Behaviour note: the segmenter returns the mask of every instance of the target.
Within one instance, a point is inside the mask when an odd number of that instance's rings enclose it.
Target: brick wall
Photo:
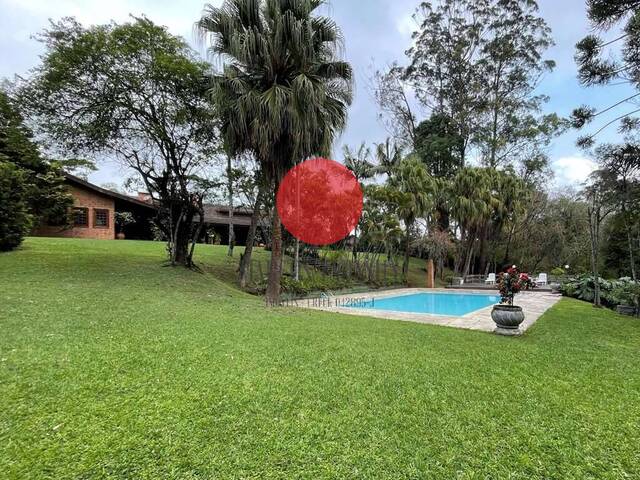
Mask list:
[[[64,229],[58,226],[41,225],[35,229],[32,235],[36,236],[101,239],[106,239],[111,240],[115,238],[114,215],[115,208],[113,199],[75,185],[69,185],[69,190],[74,198],[74,206],[88,208],[88,227],[75,227]],[[108,227],[94,227],[95,209],[105,209],[109,210],[109,216]]]

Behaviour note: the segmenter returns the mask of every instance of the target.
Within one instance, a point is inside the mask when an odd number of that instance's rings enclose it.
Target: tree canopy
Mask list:
[[[37,123],[39,129],[70,152],[96,157],[115,156],[138,173],[146,187],[161,207],[157,223],[169,241],[170,260],[174,263],[190,265],[194,243],[199,231],[193,219],[203,218],[202,199],[211,182],[201,173],[218,148],[217,119],[205,96],[210,66],[199,60],[183,40],[172,35],[143,16],[124,24],[113,23],[85,28],[71,17],[53,24],[37,37],[46,46],[42,61],[21,84],[21,100]]]

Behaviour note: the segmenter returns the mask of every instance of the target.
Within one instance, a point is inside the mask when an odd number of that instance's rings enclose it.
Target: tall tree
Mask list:
[[[375,168],[371,161],[371,152],[364,142],[354,152],[347,144],[343,148],[343,160],[345,165],[354,175],[357,181],[362,184],[362,182],[371,178],[375,175]],[[357,224],[353,237],[352,248],[353,259],[357,259],[358,245],[358,236],[361,231],[362,221],[362,217]]]
[[[223,72],[215,77],[211,95],[223,118],[223,131],[234,152],[252,151],[260,163],[268,184],[276,191],[284,175],[291,167],[312,155],[329,155],[335,135],[345,127],[348,106],[351,102],[352,70],[349,64],[338,59],[336,53],[341,42],[341,33],[334,21],[316,13],[323,3],[319,0],[225,0],[220,8],[208,5],[196,28],[204,35],[210,37],[212,54],[224,61]],[[282,270],[282,235],[280,218],[275,208],[272,219],[272,255],[266,295],[270,304],[279,302]]]
[[[588,17],[594,29],[601,34],[589,34],[577,44],[575,58],[578,65],[578,77],[582,85],[586,86],[627,84],[637,90],[640,86],[640,0],[587,0]],[[636,130],[640,124],[640,120],[634,115],[640,112],[634,100],[640,96],[640,92],[635,92],[600,110],[587,106],[582,106],[574,110],[572,118],[574,127],[581,128],[601,115],[615,111],[619,107],[630,105],[623,113],[619,113],[611,120],[605,123],[592,133],[580,138],[577,143],[584,147],[590,147],[594,144],[596,136],[609,126],[621,122],[620,128],[624,131]],[[611,40],[602,39],[602,33],[618,27],[623,22],[622,35],[617,35]],[[613,51],[618,46],[620,51],[616,57]]]
[[[587,210],[591,248],[591,268],[594,281],[594,306],[601,307],[600,282],[600,268],[601,234],[602,225],[605,220],[614,210],[610,195],[610,191],[607,185],[606,172],[600,171],[596,171],[591,175],[590,182],[583,190],[583,194],[587,204]]]
[[[195,54],[182,39],[174,36],[145,18],[134,18],[130,23],[101,25],[85,28],[73,19],[67,18],[58,23],[54,23],[38,37],[46,48],[41,63],[21,85],[21,96],[39,128],[64,148],[91,156],[114,155],[139,174],[147,189],[159,206],[158,226],[168,238],[168,251],[172,264],[191,266],[194,247],[204,219],[203,198],[211,183],[201,173],[217,150],[216,119],[205,97],[205,78],[209,71],[208,65],[196,59]]]
[[[6,92],[0,91],[0,250],[9,250],[17,247],[33,226],[41,222],[66,226],[68,219],[68,211],[74,201],[65,186],[60,164],[46,160],[42,155],[38,146],[33,140],[33,136],[17,107]]]
[[[458,156],[464,161],[467,154],[467,149],[478,121],[482,105],[481,93],[482,89],[480,71],[478,67],[478,54],[491,17],[490,0],[443,0],[439,2],[423,2],[414,16],[420,24],[419,30],[413,33],[413,46],[406,52],[411,62],[405,71],[405,77],[413,88],[417,98],[427,109],[451,119],[461,139]]]
[[[462,147],[463,140],[459,134],[452,120],[444,115],[433,113],[431,117],[419,124],[415,131],[416,138],[414,151],[426,166],[429,172],[436,180],[439,185],[436,189],[435,204],[437,215],[437,226],[441,232],[448,230],[450,225],[450,207],[445,185],[459,169],[463,167],[463,160],[460,154]],[[434,245],[433,241],[429,245]]]
[[[472,259],[476,246],[478,233],[484,219],[489,216],[491,197],[488,179],[483,169],[468,167],[464,167],[454,177],[450,185],[451,193],[451,211],[456,223],[456,230],[459,230],[460,250],[456,260],[455,271],[463,277],[469,274]]]
[[[544,74],[552,71],[556,62],[544,58],[545,51],[553,45],[550,29],[543,18],[539,16],[537,2],[530,0],[502,0],[491,3],[492,16],[487,26],[487,33],[480,42],[478,65],[483,87],[481,91],[484,101],[482,105],[482,119],[475,134],[475,143],[479,146],[484,164],[490,167],[514,163],[518,156],[528,155],[530,146],[534,145],[539,148],[541,144],[548,144],[563,124],[556,114],[541,115],[541,105],[549,100],[547,96],[535,93]]]
[[[624,226],[625,234],[627,238],[627,250],[629,261],[629,270],[633,279],[637,279],[635,255],[634,234],[634,222],[637,217],[636,213],[640,207],[635,192],[640,181],[640,146],[633,143],[627,143],[622,145],[613,145],[607,144],[599,146],[596,150],[596,155],[601,169],[600,182],[609,190],[611,202],[615,205]]]
[[[410,156],[401,160],[395,168],[393,174],[389,178],[386,185],[386,200],[393,205],[398,215],[404,224],[405,234],[404,243],[403,278],[407,283],[411,248],[411,239],[414,232],[416,220],[421,217],[429,216],[433,207],[434,183],[425,166],[416,156]]]
[[[414,34],[414,45],[408,51],[411,62],[405,73],[421,103],[434,113],[449,119],[461,140],[458,144],[458,155],[464,163],[470,147],[476,147],[485,165],[492,167],[514,163],[534,145],[546,144],[561,128],[563,122],[555,115],[541,115],[540,110],[547,97],[534,93],[543,74],[553,68],[554,63],[543,58],[544,53],[552,43],[548,26],[538,14],[537,3],[533,0],[442,0],[438,2],[423,2],[416,15],[421,21],[419,30]]]

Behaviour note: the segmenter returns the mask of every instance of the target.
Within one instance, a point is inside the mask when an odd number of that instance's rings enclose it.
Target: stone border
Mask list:
[[[310,299],[306,305],[297,305],[306,308],[353,315],[437,325],[473,330],[492,332],[496,331],[496,326],[491,317],[492,305],[458,317],[450,316],[359,308],[336,306],[334,305],[348,299],[359,298],[371,299],[400,296],[418,293],[478,294],[487,295],[487,290],[464,290],[446,289],[404,288],[379,292],[367,292],[359,294],[345,295],[339,295],[328,298],[331,304],[325,305],[320,301],[315,305]],[[544,313],[561,299],[560,295],[537,291],[527,291],[517,295],[516,304],[522,307],[525,314],[525,320],[521,325],[519,331],[510,331],[510,335],[523,333],[535,323]]]

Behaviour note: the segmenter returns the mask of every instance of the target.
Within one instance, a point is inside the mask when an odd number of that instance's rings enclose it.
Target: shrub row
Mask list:
[[[602,304],[610,308],[615,308],[619,305],[626,305],[638,307],[640,295],[640,282],[634,281],[630,278],[625,277],[617,280],[606,280],[600,277],[600,294]],[[561,284],[560,290],[563,295],[593,303],[595,296],[595,277],[589,274],[571,278],[567,281]]]

